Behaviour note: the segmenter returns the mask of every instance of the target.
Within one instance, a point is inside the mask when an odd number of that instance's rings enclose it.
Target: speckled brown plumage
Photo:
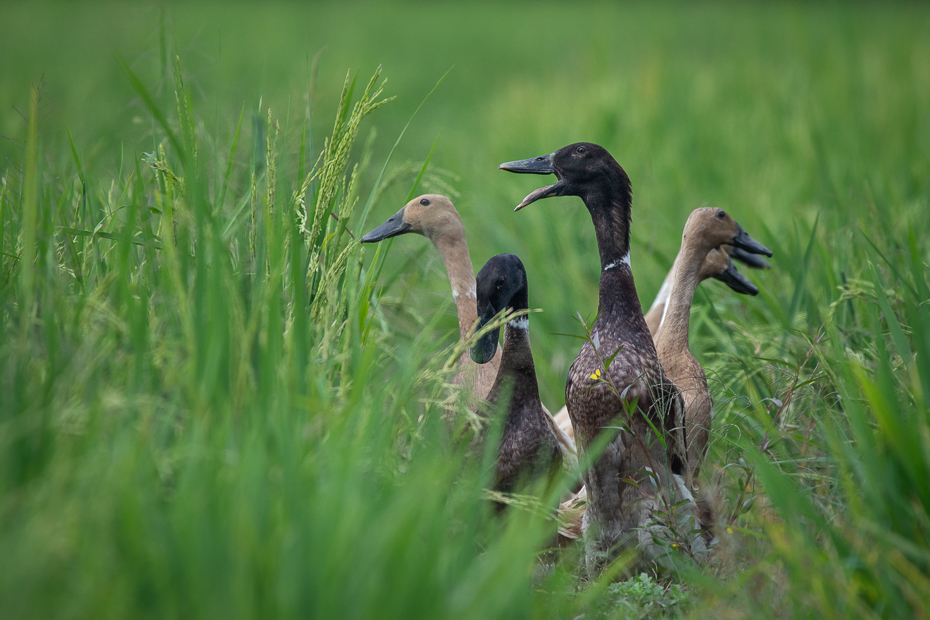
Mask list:
[[[610,269],[602,275],[599,314],[591,332],[599,341],[600,356],[590,343],[586,343],[570,368],[566,389],[566,401],[579,448],[588,449],[606,427],[627,423],[633,434],[622,431],[609,443],[602,456],[584,476],[589,498],[583,526],[586,532],[592,528],[598,533],[586,538],[586,552],[592,569],[597,571],[600,563],[610,558],[612,550],[631,538],[646,518],[647,505],[636,500],[657,494],[656,482],[667,486],[669,473],[683,473],[685,447],[683,401],[676,387],[666,376],[658,362],[654,345],[644,323],[628,265]],[[610,382],[590,378],[600,370],[604,374],[604,363],[619,349],[608,369]],[[667,450],[653,432],[652,425],[661,431],[667,445]],[[659,476],[659,481],[642,473],[647,467]],[[636,402],[636,408],[629,417],[624,408]]]
[[[754,268],[768,268],[768,263],[755,255],[729,245],[722,245],[710,251],[701,266],[699,277],[701,282],[709,278],[714,278],[726,283],[734,292],[755,296],[759,290],[738,271],[731,260],[732,256]],[[655,299],[644,317],[645,321],[654,341],[667,306],[677,265],[681,259],[681,252],[665,278]],[[553,418],[563,432],[570,438],[574,439],[574,432],[568,413],[567,407],[562,407]],[[660,360],[667,375],[672,375],[660,356]],[[689,432],[689,442],[693,443],[694,439]]]
[[[497,379],[488,396],[489,403],[496,404],[502,392],[512,388],[511,399],[504,425],[496,468],[495,489],[504,492],[514,491],[521,480],[528,481],[545,475],[551,478],[558,473],[562,465],[562,458],[558,443],[546,420],[546,415],[541,404],[526,329],[509,325],[505,328],[504,345],[501,367]]]

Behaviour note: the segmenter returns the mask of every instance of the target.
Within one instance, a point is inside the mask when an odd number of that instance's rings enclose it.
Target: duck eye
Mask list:
[[[430,201],[428,199],[424,198],[419,201],[422,206],[428,206],[430,205]]]
[[[587,149],[583,146],[579,146],[576,150],[577,153],[581,154],[585,153]]]
[[[726,217],[726,214],[724,210],[718,210],[718,211],[716,215],[717,218],[722,220],[723,219]]]

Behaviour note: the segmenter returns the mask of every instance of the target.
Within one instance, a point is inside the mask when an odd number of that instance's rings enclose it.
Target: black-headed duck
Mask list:
[[[509,394],[496,467],[495,490],[503,492],[513,492],[521,480],[525,482],[546,475],[552,477],[556,475],[563,464],[562,449],[549,421],[551,417],[541,404],[529,336],[529,317],[525,315],[509,320],[505,327],[503,351],[498,375],[487,397],[488,405],[487,410],[492,410],[503,394]],[[525,269],[519,258],[512,254],[502,254],[490,258],[477,275],[477,311],[479,319],[478,330],[503,310],[518,311],[528,309],[528,289]],[[478,364],[486,364],[498,351],[499,328],[480,337],[471,350],[471,357]]]
[[[586,561],[590,572],[597,572],[623,546],[634,543],[648,556],[651,552],[642,532],[653,516],[648,502],[641,501],[644,494],[658,496],[662,489],[676,488],[671,475],[684,473],[687,459],[684,423],[684,403],[679,391],[662,370],[636,292],[630,261],[631,184],[625,171],[603,147],[589,143],[574,143],[546,156],[500,164],[501,169],[518,173],[555,174],[557,182],[531,192],[517,207],[517,211],[542,198],[577,195],[584,201],[594,224],[601,265],[598,313],[591,330],[591,341],[586,342],[570,368],[566,389],[567,407],[581,451],[587,450],[604,431],[614,434],[600,457],[584,475],[588,499],[584,519]],[[627,424],[632,433],[618,429],[618,422]],[[662,434],[662,443],[653,435],[653,426]]]

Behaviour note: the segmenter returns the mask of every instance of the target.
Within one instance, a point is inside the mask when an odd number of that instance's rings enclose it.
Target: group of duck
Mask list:
[[[570,368],[565,390],[566,407],[553,417],[541,403],[529,338],[529,317],[518,312],[529,308],[527,275],[521,260],[513,254],[494,255],[475,277],[460,216],[448,198],[434,194],[419,196],[361,239],[373,243],[408,232],[427,236],[439,251],[448,274],[458,314],[461,340],[465,341],[503,310],[519,313],[505,325],[503,351],[498,346],[499,330],[490,331],[475,341],[456,379],[496,408],[483,409],[505,411],[493,489],[506,494],[535,478],[551,476],[561,466],[573,468],[589,449],[600,449],[599,456],[580,473],[584,486],[560,505],[562,537],[583,538],[588,571],[596,574],[623,549],[635,548],[644,561],[661,562],[677,549],[700,561],[706,558],[713,533],[709,503],[699,492],[697,477],[708,447],[712,404],[704,371],[688,349],[689,317],[695,289],[705,278],[718,278],[739,294],[757,295],[758,289],[734,267],[733,258],[753,268],[767,268],[771,251],[751,237],[723,209],[704,207],[692,211],[683,231],[681,249],[649,312],[643,316],[630,264],[631,183],[625,171],[602,146],[578,142],[544,156],[500,164],[500,170],[526,174],[555,175],[556,182],[531,192],[516,208],[515,212],[541,199],[559,196],[580,196],[594,223],[601,266],[598,310],[588,338]],[[497,403],[503,395],[510,403]]]

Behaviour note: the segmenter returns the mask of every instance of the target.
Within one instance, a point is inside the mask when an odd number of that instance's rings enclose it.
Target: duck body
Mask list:
[[[546,419],[548,415],[539,400],[538,387],[531,358],[525,323],[518,320],[509,322],[505,329],[503,358],[498,377],[488,396],[488,402],[495,405],[503,393],[510,392],[510,402],[506,415],[496,469],[495,491],[513,492],[522,480],[538,479],[544,476],[553,478],[562,467],[563,460],[558,441]]]
[[[599,352],[587,341],[570,368],[566,389],[566,401],[577,444],[587,450],[606,429],[627,423],[631,432],[621,431],[609,442],[601,457],[584,476],[588,497],[582,528],[586,534],[586,554],[590,570],[596,572],[618,546],[633,540],[642,548],[651,544],[638,530],[649,520],[653,506],[642,498],[657,495],[660,486],[668,486],[671,475],[684,471],[682,422],[684,402],[675,384],[669,380],[658,361],[657,352],[644,322],[628,263],[602,272],[598,317],[591,329],[592,338],[597,337]],[[662,430],[669,449],[664,448],[652,428]],[[607,371],[610,381],[591,377],[604,376],[605,361],[614,355]],[[629,417],[626,412],[634,402],[636,408]],[[594,536],[587,535],[588,531],[599,532]],[[645,473],[651,471],[660,478]]]
[[[578,445],[583,453],[592,447],[603,432],[611,433],[601,457],[583,474],[588,498],[583,524],[588,572],[598,573],[622,547],[634,544],[652,560],[657,552],[648,531],[656,507],[654,502],[662,492],[674,492],[672,476],[685,471],[686,447],[683,400],[677,388],[663,372],[637,296],[629,258],[629,236],[631,189],[626,173],[604,148],[588,143],[577,143],[563,148],[548,156],[502,164],[499,168],[514,172],[557,175],[558,182],[530,193],[516,210],[545,197],[570,195],[582,197],[595,227],[601,265],[598,315],[591,329],[591,342],[586,342],[570,368],[566,389],[566,402]],[[661,441],[654,435],[653,426],[662,436]]]
[[[738,294],[758,295],[758,289],[741,274],[731,259],[737,249],[732,246],[724,245],[710,251],[702,264],[700,272],[700,282],[710,278],[715,278],[725,283]],[[652,305],[645,315],[644,319],[654,342],[667,306],[677,265],[681,258],[680,253],[667,275]],[[566,435],[574,439],[574,431],[568,413],[567,407],[563,407],[553,418]],[[743,261],[752,260],[750,266],[767,269],[768,263],[754,255],[742,252],[753,259],[748,259],[740,254],[739,260]]]
[[[755,295],[759,290],[744,278],[735,267],[730,257],[739,254],[740,261],[757,268],[767,268],[768,264],[759,254],[771,255],[770,251],[750,237],[728,216],[721,210],[702,208],[692,213],[685,227],[681,250],[652,307],[645,319],[655,342],[658,358],[667,376],[673,380],[681,392],[684,403],[688,445],[687,476],[673,476],[683,498],[690,495],[708,446],[712,404],[703,369],[691,353],[688,344],[688,316],[696,285],[711,276],[726,283],[737,293]],[[579,537],[585,510],[585,490],[561,504],[560,509],[565,524],[560,530],[561,536],[570,539]],[[706,492],[694,500],[706,541],[712,538],[713,515]],[[727,242],[707,251],[713,244]],[[693,481],[689,489],[686,480]]]
[[[501,398],[509,396],[509,403],[502,409],[506,412],[496,464],[494,491],[513,492],[520,484],[547,477],[551,483],[563,465],[564,460],[560,443],[549,422],[550,416],[541,403],[529,337],[529,318],[525,315],[508,321],[505,328],[503,350],[499,371],[487,397],[486,412],[495,410]],[[525,269],[517,256],[510,254],[503,254],[491,258],[477,276],[477,309],[479,317],[478,330],[502,310],[518,311],[528,309],[528,299]],[[493,330],[478,340],[471,350],[472,359],[482,365],[497,352],[498,330]]]

